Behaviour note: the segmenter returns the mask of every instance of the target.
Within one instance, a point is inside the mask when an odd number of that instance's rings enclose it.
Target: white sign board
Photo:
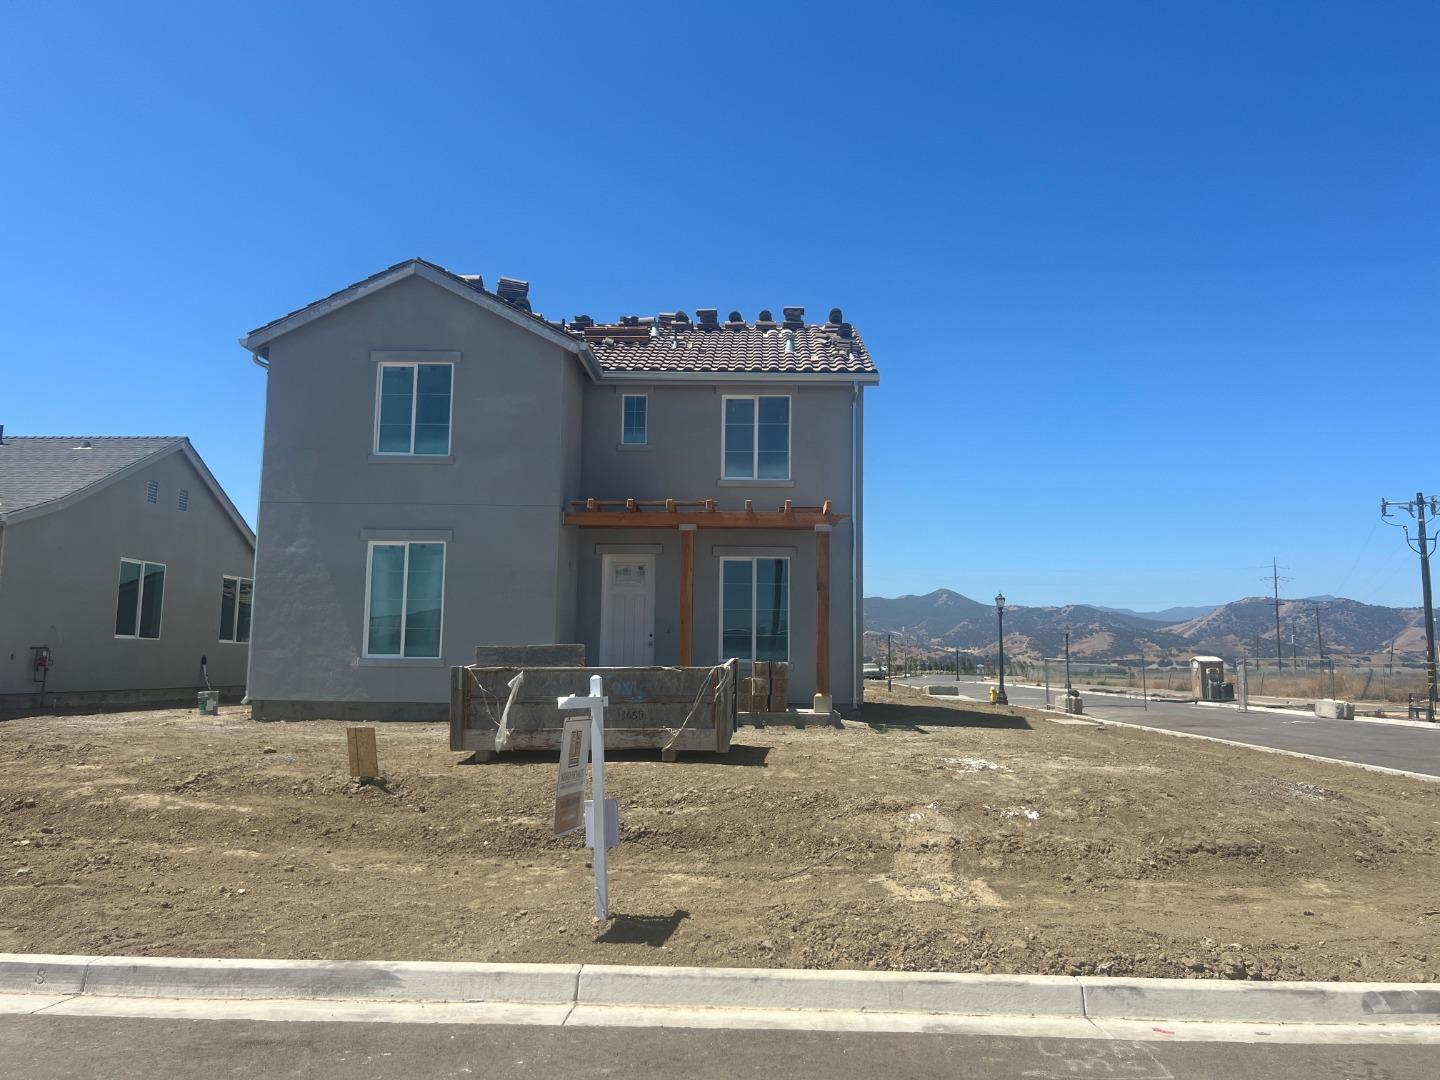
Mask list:
[[[559,836],[584,828],[584,790],[589,754],[591,720],[587,717],[564,720],[556,792],[554,818],[554,835]]]

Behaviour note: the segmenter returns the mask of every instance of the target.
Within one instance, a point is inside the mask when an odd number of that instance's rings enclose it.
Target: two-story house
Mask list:
[[[798,307],[751,321],[710,308],[598,323],[585,316],[554,322],[530,311],[527,284],[502,277],[492,293],[482,282],[418,259],[405,261],[249,333],[241,342],[268,376],[249,695],[256,718],[441,719],[447,711],[447,667],[471,662],[476,645],[581,642],[594,665],[709,664],[728,658],[789,661],[792,703],[808,705],[818,692],[843,707],[860,700],[863,391],[879,377],[860,337],[835,309],[825,323],[806,322]]]

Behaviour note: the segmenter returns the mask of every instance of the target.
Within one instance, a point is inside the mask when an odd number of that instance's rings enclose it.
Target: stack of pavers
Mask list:
[[[742,713],[761,714],[788,713],[790,678],[789,664],[785,662],[773,662],[755,661],[752,666],[752,676],[739,679],[738,696],[738,711]]]

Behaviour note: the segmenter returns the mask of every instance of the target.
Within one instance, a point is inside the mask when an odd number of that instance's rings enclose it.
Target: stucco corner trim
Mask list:
[[[659,544],[634,543],[630,544],[622,543],[597,543],[593,546],[593,550],[596,555],[614,554],[625,555],[659,555],[663,553],[663,545]]]
[[[798,549],[794,546],[725,545],[716,544],[711,546],[711,552],[713,557],[771,557],[794,556]]]
[[[395,363],[412,362],[435,363],[459,363],[462,359],[462,352],[452,351],[417,349],[407,350],[371,350],[370,355],[372,361],[378,363]]]
[[[453,465],[455,461],[454,455],[392,454],[380,454],[370,453],[367,460],[371,464],[439,465]]]
[[[445,529],[389,529],[369,528],[360,530],[360,539],[365,542],[378,541],[445,542],[453,542],[453,530]]]

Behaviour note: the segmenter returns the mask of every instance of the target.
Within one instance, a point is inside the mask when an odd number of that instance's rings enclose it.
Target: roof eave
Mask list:
[[[715,372],[692,371],[627,370],[623,371],[602,371],[597,382],[696,383],[771,383],[806,384],[817,383],[850,385],[857,384],[872,386],[879,385],[880,377],[878,372],[758,372],[735,371]]]
[[[540,336],[579,357],[593,377],[600,373],[593,353],[586,343],[548,324],[461,280],[438,266],[417,258],[408,261],[253,331],[239,340],[241,346],[253,355],[268,359],[268,347],[271,342],[297,329],[406,278],[420,277],[509,321]]]

